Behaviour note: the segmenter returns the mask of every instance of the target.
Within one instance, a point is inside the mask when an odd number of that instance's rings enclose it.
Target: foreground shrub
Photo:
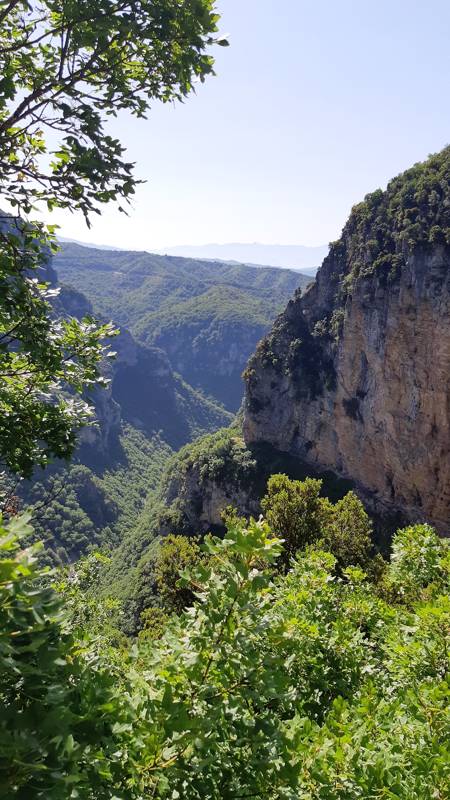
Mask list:
[[[0,720],[0,784],[5,797],[36,798],[186,798],[190,800],[248,797],[261,799],[354,800],[387,797],[403,800],[445,800],[450,778],[448,665],[450,614],[448,596],[447,547],[428,529],[429,548],[439,553],[426,577],[420,570],[409,603],[380,597],[359,567],[348,567],[339,578],[333,554],[309,549],[300,554],[287,575],[281,577],[274,568],[283,548],[266,523],[229,518],[226,538],[205,541],[211,560],[181,579],[196,592],[197,602],[188,610],[165,621],[165,632],[158,641],[142,638],[140,652],[118,662],[106,647],[101,658],[89,642],[89,631],[71,633],[58,596],[43,584],[46,575],[37,572],[28,554],[21,554],[15,538],[23,524],[16,520],[9,531],[3,530],[1,571],[0,696],[4,711]],[[386,568],[385,585],[398,585],[398,557]],[[394,542],[394,553],[404,546],[405,531]],[[412,528],[411,541],[422,535],[419,528]]]
[[[143,729],[146,692],[140,690],[138,681],[132,681],[107,653],[102,658],[81,634],[74,635],[60,595],[48,586],[48,576],[38,568],[32,551],[20,551],[17,537],[30,534],[27,517],[13,519],[8,528],[0,528],[0,727],[0,787],[2,797],[29,800],[40,797],[49,800],[64,798],[111,798],[111,786],[118,796],[139,797],[140,770],[147,739],[152,733]]]

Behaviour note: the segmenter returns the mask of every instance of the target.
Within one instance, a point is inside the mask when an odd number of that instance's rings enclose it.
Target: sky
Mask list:
[[[221,33],[229,36],[230,48],[215,48],[217,76],[209,79],[182,105],[154,105],[147,120],[134,120],[125,114],[114,122],[113,131],[127,147],[129,159],[136,162],[136,175],[147,182],[138,188],[128,218],[109,206],[88,231],[81,217],[59,212],[50,221],[60,223],[62,236],[129,249],[157,249],[179,245],[237,242],[280,244],[323,245],[338,237],[353,204],[409,166],[450,143],[449,77],[450,73],[450,2],[444,0],[231,0],[217,0],[217,10],[222,14]]]

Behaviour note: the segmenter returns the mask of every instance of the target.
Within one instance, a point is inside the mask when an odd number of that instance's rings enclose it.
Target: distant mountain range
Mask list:
[[[208,260],[215,260],[260,266],[266,266],[281,267],[299,270],[307,274],[314,275],[328,252],[328,245],[312,247],[300,245],[269,245],[257,243],[232,243],[228,244],[183,245],[146,251],[158,254]],[[108,245],[90,244],[68,238],[60,237],[61,242],[77,244],[83,246],[97,249],[123,251],[125,248],[112,247]]]
[[[252,243],[231,243],[227,244],[181,245],[154,251],[162,254],[205,259],[218,259],[224,261],[233,261],[260,266],[268,266],[290,268],[314,273],[321,264],[328,252],[328,245],[310,247],[299,245],[284,245]]]
[[[89,248],[93,248],[98,250],[117,251],[121,251],[124,249],[122,248],[107,245],[95,243],[89,243],[79,240],[71,238],[60,236],[58,238],[60,243],[65,244],[75,244],[84,247]]]

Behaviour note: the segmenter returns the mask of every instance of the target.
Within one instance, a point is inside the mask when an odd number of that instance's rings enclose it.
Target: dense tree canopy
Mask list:
[[[338,568],[343,569],[351,565],[358,565],[366,568],[371,559],[372,549],[371,533],[372,523],[361,502],[351,490],[334,505],[328,498],[320,496],[322,480],[309,478],[303,481],[289,479],[285,474],[274,474],[269,479],[266,493],[261,502],[262,509],[269,524],[276,534],[283,539],[284,545],[282,557],[280,561],[285,570],[289,569],[293,557],[308,545],[320,542],[335,556]]]

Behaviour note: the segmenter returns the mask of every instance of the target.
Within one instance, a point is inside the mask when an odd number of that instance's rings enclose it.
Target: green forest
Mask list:
[[[304,459],[244,437],[242,371],[256,347],[282,380],[306,363],[313,395],[322,364],[314,339],[329,336],[338,348],[339,318],[328,320],[310,336],[304,319],[294,332],[286,362],[276,356],[277,315],[307,292],[310,278],[289,270],[61,244],[51,211],[77,213],[90,225],[109,202],[127,210],[142,180],[109,122],[122,112],[143,123],[153,105],[184,102],[196,86],[214,75],[214,52],[226,45],[214,0],[99,0],[84,2],[11,0],[0,5],[0,199],[6,210],[0,212],[0,798],[15,800],[448,800],[450,783],[450,542],[423,519],[408,520],[400,507],[383,514],[351,479],[337,471],[315,469]],[[351,297],[352,281],[375,270],[394,283],[411,253],[449,253],[449,152],[449,147],[398,177],[354,208],[341,241],[332,245],[332,257],[348,257],[350,279],[329,286],[339,311]]]
[[[240,405],[243,392],[242,372],[256,345],[297,288],[303,289],[311,282],[311,278],[290,270],[157,255],[139,252],[99,250],[64,242],[53,262],[60,281],[82,292],[91,303],[96,314],[129,329],[138,341],[162,349],[168,356],[175,371],[190,385],[223,405],[229,412],[236,412]]]

